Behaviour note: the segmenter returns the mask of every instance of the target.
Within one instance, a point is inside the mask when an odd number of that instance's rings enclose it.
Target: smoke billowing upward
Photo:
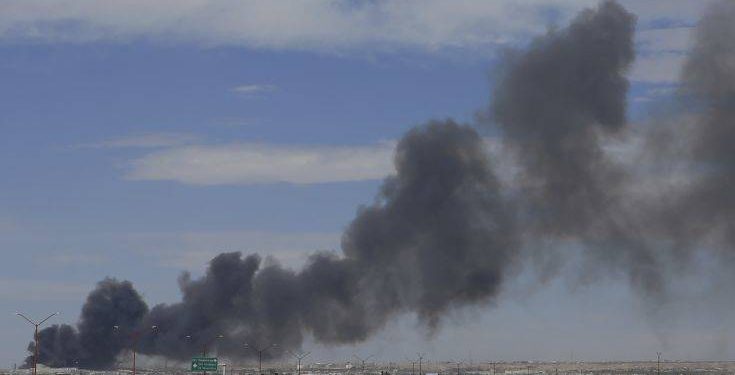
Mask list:
[[[503,132],[505,145],[516,154],[522,172],[518,182],[521,205],[527,219],[524,228],[528,237],[539,239],[556,239],[580,241],[589,256],[589,263],[628,273],[631,281],[650,293],[660,293],[663,285],[654,265],[655,259],[633,225],[634,215],[621,211],[626,172],[605,154],[602,145],[604,137],[621,132],[626,126],[626,96],[629,83],[625,75],[634,58],[633,38],[636,17],[616,3],[608,1],[601,4],[598,9],[582,11],[567,29],[552,32],[535,40],[528,51],[508,54],[500,83],[495,89],[490,116]]]
[[[40,362],[56,366],[111,367],[120,351],[134,347],[143,353],[181,359],[209,350],[232,358],[253,355],[242,346],[278,343],[282,349],[297,349],[307,335],[328,344],[356,343],[367,339],[399,314],[415,314],[431,333],[439,327],[443,317],[451,310],[493,302],[507,280],[526,264],[526,255],[563,259],[562,247],[577,243],[591,269],[626,274],[632,286],[646,295],[664,298],[670,263],[686,264],[689,255],[715,247],[714,256],[731,258],[735,244],[735,197],[735,82],[735,3],[716,3],[698,26],[696,44],[682,73],[683,100],[696,123],[686,134],[686,151],[677,150],[678,160],[685,159],[691,182],[659,190],[666,197],[642,204],[635,192],[642,188],[632,167],[613,158],[605,147],[612,139],[625,141],[631,127],[626,118],[627,72],[634,59],[635,16],[611,0],[578,15],[568,27],[536,38],[527,49],[507,52],[489,110],[489,126],[499,128],[503,144],[519,173],[501,185],[485,142],[474,127],[449,121],[434,121],[409,131],[398,144],[395,157],[396,174],[385,180],[373,204],[361,207],[343,235],[341,253],[315,253],[301,270],[284,269],[275,260],[229,252],[213,258],[204,276],[193,280],[187,273],[180,277],[181,302],[148,308],[129,283],[106,279],[89,296],[77,326],[53,326],[41,331]],[[675,163],[668,148],[658,146],[655,158],[641,159],[641,163]],[[674,124],[670,132],[684,132]]]
[[[501,196],[498,181],[491,168],[480,137],[471,128],[449,122],[433,123],[409,132],[400,143],[396,155],[397,175],[386,180],[376,204],[362,209],[345,234],[342,247],[347,259],[354,259],[361,275],[360,289],[369,292],[367,298],[373,310],[395,312],[402,310],[416,312],[420,318],[434,327],[442,314],[452,307],[486,300],[497,293],[507,268],[513,262],[516,252],[515,226],[512,212]]]
[[[588,10],[579,15],[567,29],[550,33],[534,41],[528,51],[509,53],[505,63],[504,74],[494,93],[492,107],[492,117],[504,132],[505,142],[517,155],[523,170],[523,200],[529,200],[534,217],[534,222],[542,231],[561,236],[574,235],[594,224],[612,199],[617,185],[621,183],[621,174],[605,157],[599,143],[600,132],[616,132],[625,126],[625,104],[628,82],[624,75],[634,58],[632,39],[636,18],[614,2],[605,2],[596,10]]]
[[[693,161],[701,174],[675,207],[680,221],[674,224],[680,236],[697,238],[708,233],[723,237],[728,242],[720,249],[732,254],[735,243],[735,160],[735,77],[735,51],[734,47],[735,29],[735,2],[722,1],[712,5],[698,26],[695,46],[683,71],[682,80],[684,95],[691,100],[696,112],[695,123],[690,153]]]
[[[96,288],[90,293],[82,309],[80,320],[75,329],[68,325],[54,325],[39,332],[39,362],[52,366],[72,367],[77,364],[90,368],[106,368],[112,365],[120,351],[130,346],[130,334],[133,328],[137,326],[148,311],[147,306],[130,282],[105,279],[97,284]],[[32,357],[27,357],[26,365],[32,363]],[[29,351],[34,352],[34,344],[29,344]],[[119,325],[119,330],[112,329]]]

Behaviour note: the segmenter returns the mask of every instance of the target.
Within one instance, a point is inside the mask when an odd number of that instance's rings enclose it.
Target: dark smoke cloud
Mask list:
[[[54,325],[39,331],[39,341],[41,344],[39,348],[39,362],[52,367],[75,367],[81,358],[81,349],[77,331],[70,325],[63,324],[61,325]],[[23,366],[27,368],[31,367],[33,363],[33,356],[27,357]],[[35,353],[35,345],[32,341],[27,348],[29,352]]]
[[[277,342],[281,349],[267,351],[266,356],[279,356],[284,350],[298,348],[306,335],[328,344],[356,343],[368,338],[398,314],[415,314],[431,333],[440,326],[443,317],[457,308],[492,303],[505,284],[524,264],[526,255],[556,262],[564,258],[560,247],[578,246],[595,278],[601,269],[626,276],[634,287],[659,304],[674,264],[682,267],[705,247],[715,247],[714,256],[731,258],[735,239],[735,106],[735,2],[717,3],[698,26],[697,41],[682,76],[684,100],[695,121],[684,142],[688,151],[674,150],[678,160],[685,159],[694,182],[659,189],[664,198],[644,201],[632,193],[641,189],[635,169],[612,158],[605,147],[613,139],[626,141],[630,128],[626,119],[627,72],[634,58],[635,17],[613,1],[605,1],[575,18],[568,28],[553,31],[534,40],[527,49],[507,52],[489,110],[490,126],[497,126],[519,172],[507,186],[499,182],[483,141],[474,128],[448,120],[431,122],[408,132],[398,144],[395,158],[396,174],[385,180],[373,204],[361,207],[342,237],[342,253],[315,253],[300,271],[283,268],[275,260],[229,252],[213,258],[204,276],[195,280],[185,273],[180,279],[181,302],[154,306],[150,311],[129,283],[109,279],[101,282],[88,298],[77,326],[53,326],[41,331],[41,363],[62,367],[78,361],[83,368],[109,368],[122,351],[135,347],[143,353],[181,359],[207,351],[231,357],[253,356],[242,344],[260,347]],[[640,160],[648,169],[674,163],[671,150],[662,145],[652,148],[657,157]],[[669,138],[648,139],[649,146]],[[682,131],[672,124],[672,132]]]
[[[108,278],[98,283],[96,287],[89,295],[83,307],[79,322],[76,328],[66,325],[55,325],[39,331],[39,362],[52,366],[81,366],[85,368],[108,368],[113,365],[117,355],[125,348],[130,347],[131,334],[148,311],[147,306],[130,282],[117,280]],[[32,357],[27,357],[26,365],[32,364]],[[35,351],[32,343],[29,347],[30,352]],[[119,330],[112,329],[118,325]]]
[[[361,289],[376,294],[365,296],[377,310],[390,310],[393,305],[415,312],[432,327],[446,311],[455,306],[479,302],[496,295],[509,265],[513,263],[517,248],[513,213],[501,196],[498,181],[491,168],[480,138],[473,129],[447,122],[435,123],[410,131],[399,144],[396,157],[397,175],[386,180],[376,204],[362,209],[344,235],[342,246],[346,257],[354,260],[362,276]]]
[[[144,353],[183,359],[202,352],[215,350],[222,355],[241,357],[254,354],[243,347],[244,342],[258,348],[276,342],[281,350],[299,347],[306,332],[323,342],[336,344],[358,342],[366,339],[397,313],[415,312],[430,330],[436,328],[442,315],[453,308],[490,301],[496,296],[516,257],[517,244],[513,211],[503,199],[481,137],[474,129],[448,121],[429,123],[411,131],[398,143],[395,161],[397,174],[386,180],[374,204],[360,208],[356,217],[343,236],[343,255],[316,253],[299,273],[285,269],[273,261],[263,261],[256,255],[243,256],[239,253],[226,253],[213,258],[203,278],[192,280],[187,273],[179,279],[182,302],[169,305],[157,305],[149,311],[129,284],[106,279],[91,293],[84,307],[74,342],[78,342],[81,367],[107,368],[114,364],[115,355],[134,344],[125,335],[140,334],[138,349]],[[51,349],[55,340],[42,340],[42,345],[59,357],[45,363],[68,363],[69,354]],[[122,327],[117,335],[111,329],[115,325]],[[280,355],[278,349],[266,355]],[[44,334],[55,335],[50,327]],[[225,333],[225,340],[216,338]]]
[[[735,2],[722,1],[712,5],[697,27],[696,42],[682,74],[683,93],[697,113],[691,145],[692,160],[700,176],[676,207],[678,215],[673,216],[687,221],[679,221],[675,226],[679,235],[694,238],[713,233],[724,238],[726,243],[721,250],[732,253],[735,241],[735,146],[735,73]]]
[[[636,17],[614,2],[605,0],[595,9],[586,10],[576,17],[568,28],[550,33],[533,41],[528,50],[508,52],[499,83],[494,91],[490,117],[503,133],[505,146],[513,152],[521,169],[517,183],[518,195],[524,218],[526,237],[535,240],[578,241],[584,249],[589,270],[606,267],[614,273],[625,272],[633,284],[650,294],[661,294],[663,287],[662,275],[657,271],[656,258],[636,226],[638,214],[624,211],[625,189],[629,180],[627,172],[604,152],[603,145],[606,138],[620,135],[626,127],[626,96],[629,83],[625,76],[634,59],[633,37]],[[538,255],[556,262],[560,256],[553,251]]]
[[[509,52],[501,79],[493,94],[492,117],[504,132],[505,142],[516,154],[523,169],[523,200],[530,200],[534,221],[542,231],[562,236],[579,233],[594,224],[610,203],[616,188],[621,182],[621,172],[607,160],[600,146],[600,132],[616,132],[626,125],[626,97],[628,82],[624,75],[635,57],[632,40],[636,18],[614,2],[604,2],[598,9],[583,11],[567,29],[552,32],[535,40],[527,51]]]

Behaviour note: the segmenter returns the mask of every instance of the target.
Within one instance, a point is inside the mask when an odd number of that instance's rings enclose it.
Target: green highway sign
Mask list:
[[[191,372],[205,372],[209,371],[212,372],[216,372],[218,368],[218,359],[209,357],[193,357],[191,363]]]

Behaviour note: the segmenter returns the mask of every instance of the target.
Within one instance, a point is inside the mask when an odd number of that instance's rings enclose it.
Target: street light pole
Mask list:
[[[132,341],[132,375],[136,375],[136,356],[137,342],[141,334],[141,331],[135,331],[130,334]],[[120,331],[120,325],[113,325],[113,329],[116,333]],[[155,324],[151,328],[152,332],[156,332],[158,328]]]
[[[27,321],[34,326],[34,345],[33,368],[33,375],[37,375],[37,365],[39,354],[39,343],[38,328],[45,322],[52,317],[59,314],[59,312],[52,313],[44,319],[39,322],[36,322],[21,313],[16,312],[16,314]]]
[[[300,369],[301,371],[301,363],[302,359],[306,358],[310,353],[311,352],[302,352],[298,354],[290,351],[288,352],[297,359],[297,369],[298,375],[301,375]]]
[[[419,361],[418,360],[419,367],[419,371],[418,375],[422,375],[422,361],[424,357],[424,354],[422,353],[417,353]]]
[[[657,374],[660,375],[660,370],[661,354],[662,354],[661,352],[657,352]]]
[[[360,361],[361,361],[362,368],[362,372],[364,375],[365,369],[365,362],[375,356],[373,355],[371,355],[365,358],[362,358],[354,354],[353,355],[354,357]]]
[[[277,344],[273,344],[264,346],[263,347],[251,346],[246,343],[244,344],[245,348],[250,348],[257,352],[258,353],[259,369],[259,375],[262,375],[262,353],[268,350],[269,349],[277,347]]]

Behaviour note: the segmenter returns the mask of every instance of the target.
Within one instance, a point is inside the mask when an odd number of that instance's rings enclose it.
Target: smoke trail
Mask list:
[[[243,349],[243,343],[259,346],[277,342],[283,350],[299,347],[305,332],[326,343],[349,343],[365,340],[398,313],[415,313],[431,329],[436,328],[442,315],[450,309],[490,301],[496,296],[516,257],[517,244],[513,212],[502,197],[481,138],[474,129],[448,121],[428,123],[411,131],[398,143],[395,160],[397,175],[387,178],[374,204],[362,208],[343,236],[343,256],[327,253],[315,254],[300,273],[285,269],[273,261],[262,262],[257,255],[242,256],[238,253],[221,254],[212,260],[204,277],[193,281],[186,273],[179,279],[182,296],[181,303],[154,306],[149,313],[129,284],[106,280],[87,299],[78,328],[82,367],[109,368],[122,348],[131,348],[132,342],[114,334],[112,326],[129,327],[124,333],[140,332],[138,349],[143,352],[181,359],[216,348],[220,354],[239,357],[253,354]],[[55,364],[66,361],[64,353],[55,353],[60,359]],[[226,340],[216,340],[220,334],[227,334]],[[43,340],[41,345],[51,345],[52,341]]]
[[[222,254],[213,260],[204,278],[193,282],[186,277],[181,280],[183,300],[180,304],[154,307],[148,320],[159,327],[159,335],[152,338],[146,351],[181,358],[191,355],[193,349],[180,339],[190,334],[196,348],[203,348],[220,332],[228,332],[230,339],[218,347],[227,355],[243,355],[242,343],[278,343],[287,348],[300,345],[303,332],[309,332],[322,342],[345,343],[363,341],[399,312],[415,312],[432,327],[437,324],[442,313],[452,307],[487,300],[495,296],[515,249],[512,218],[500,196],[497,181],[491,169],[480,136],[470,128],[447,121],[432,123],[409,132],[398,144],[396,158],[397,175],[386,180],[375,204],[361,209],[343,237],[343,257],[327,254],[315,254],[304,269],[298,273],[283,269],[273,262],[261,268],[258,256],[241,257],[238,253]]]

